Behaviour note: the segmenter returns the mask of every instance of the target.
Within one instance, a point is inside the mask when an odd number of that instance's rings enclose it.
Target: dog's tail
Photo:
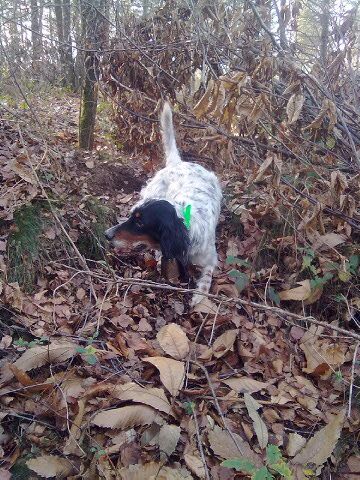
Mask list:
[[[178,164],[182,161],[176,144],[174,128],[173,126],[172,111],[169,103],[165,102],[160,118],[162,138],[166,157],[166,165],[169,166]]]

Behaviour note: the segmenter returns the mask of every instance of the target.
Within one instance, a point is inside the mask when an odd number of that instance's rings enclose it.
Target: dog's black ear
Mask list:
[[[188,232],[183,222],[176,214],[175,209],[173,214],[167,217],[165,221],[162,222],[160,229],[160,246],[162,254],[165,260],[177,259],[181,267],[186,267],[188,263],[188,253],[190,242]]]

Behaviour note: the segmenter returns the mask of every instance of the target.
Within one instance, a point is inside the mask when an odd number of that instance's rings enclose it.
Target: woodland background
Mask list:
[[[165,479],[354,479],[360,476],[359,445],[359,387],[360,297],[359,292],[360,54],[358,1],[267,0],[131,2],[116,0],[0,0],[0,479],[46,478]],[[119,259],[106,249],[103,233],[108,226],[127,215],[142,185],[163,163],[157,116],[166,97],[173,105],[178,140],[184,159],[198,162],[218,173],[224,189],[224,203],[218,233],[219,268],[214,279],[212,293],[192,312],[189,307],[189,286],[165,284],[154,254]]]

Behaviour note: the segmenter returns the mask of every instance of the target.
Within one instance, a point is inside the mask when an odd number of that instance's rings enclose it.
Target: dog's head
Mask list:
[[[182,220],[177,215],[174,206],[164,200],[153,200],[143,204],[134,210],[129,218],[124,222],[110,228],[105,232],[105,236],[119,253],[126,253],[135,252],[151,248],[160,249],[165,260],[169,260],[176,259],[182,267],[186,266],[188,262],[189,236],[186,228]]]

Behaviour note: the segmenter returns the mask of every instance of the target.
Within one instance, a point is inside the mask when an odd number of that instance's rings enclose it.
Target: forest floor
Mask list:
[[[218,230],[219,267],[214,278],[212,293],[192,312],[189,306],[190,292],[163,282],[158,261],[149,253],[139,257],[116,258],[105,246],[103,231],[117,220],[126,217],[142,185],[162,163],[162,151],[154,161],[137,152],[125,152],[126,140],[115,139],[109,104],[100,102],[95,151],[83,153],[77,149],[78,98],[59,91],[31,101],[32,110],[21,104],[10,106],[18,118],[0,110],[0,161],[2,178],[0,236],[0,403],[0,480],[11,478],[201,479],[274,478],[355,480],[360,474],[358,443],[360,425],[358,360],[359,335],[358,252],[354,239],[335,232],[317,234],[310,246],[291,221],[282,222],[282,214],[300,200],[287,190],[278,192],[283,204],[278,219],[268,207],[277,186],[258,178],[261,172],[245,166],[229,168],[220,175],[226,198]],[[250,178],[258,179],[257,186],[249,185]],[[325,261],[333,264],[331,271],[324,268]]]

